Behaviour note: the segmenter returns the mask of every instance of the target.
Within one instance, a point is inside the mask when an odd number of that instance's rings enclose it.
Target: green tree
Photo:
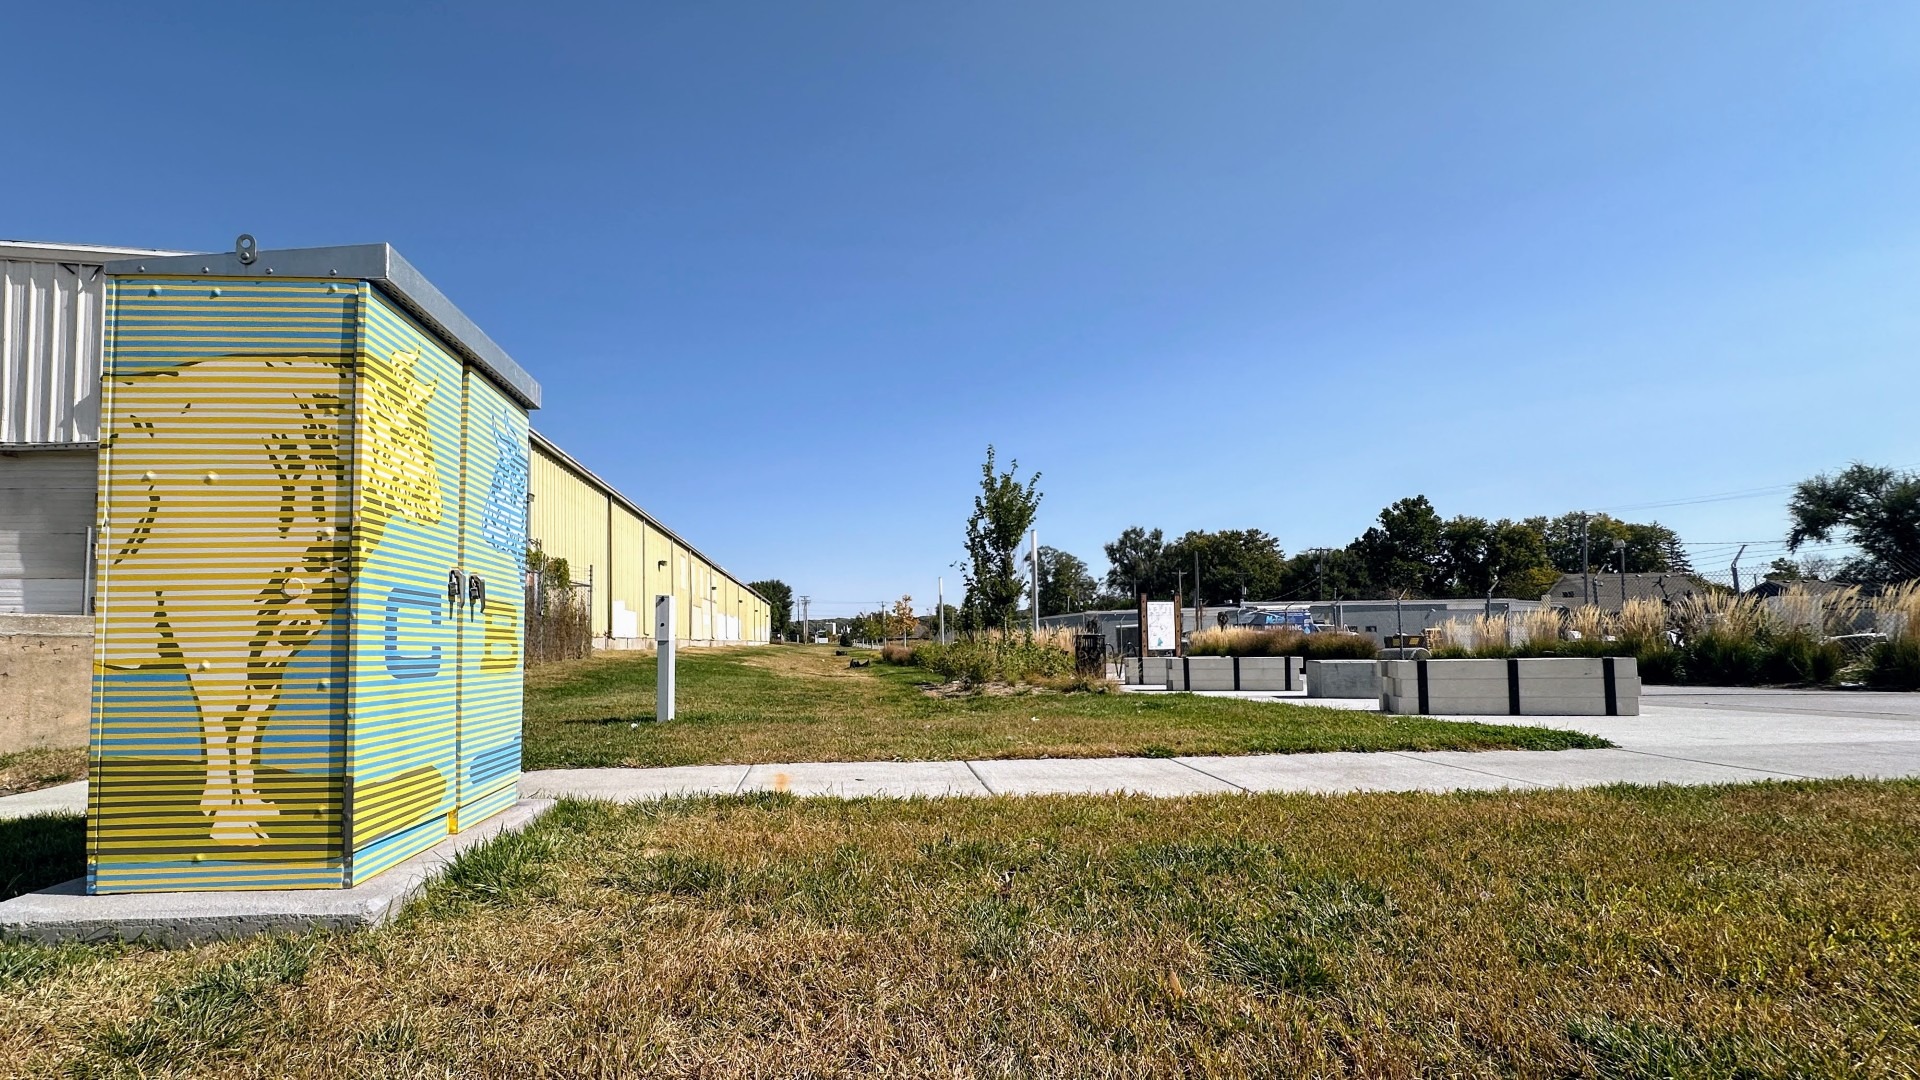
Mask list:
[[[1233,529],[1214,532],[1190,531],[1163,549],[1161,564],[1172,571],[1186,571],[1185,584],[1192,599],[1218,604],[1277,596],[1286,580],[1287,562],[1276,538],[1259,529]],[[1197,563],[1199,576],[1197,584],[1193,575]]]
[[[1379,594],[1368,577],[1364,562],[1349,548],[1317,548],[1301,552],[1287,560],[1281,581],[1273,592],[1257,595],[1249,592],[1247,600],[1323,600],[1367,598]]]
[[[766,600],[770,610],[771,632],[775,635],[786,635],[793,626],[792,613],[793,595],[790,587],[778,579],[768,579],[750,583],[748,587]]]
[[[1019,571],[1018,548],[1034,521],[1042,496],[1037,487],[1041,474],[1035,473],[1024,485],[1017,479],[1018,463],[1010,460],[1007,472],[996,472],[996,450],[989,444],[982,468],[981,487],[966,527],[967,564],[963,568],[968,608],[974,609],[983,628],[1004,628],[1011,625],[1025,586]]]
[[[1527,518],[1525,523],[1543,536],[1551,564],[1562,573],[1618,571],[1619,566],[1615,541],[1625,542],[1626,570],[1631,573],[1688,573],[1691,569],[1677,532],[1656,522],[1643,524],[1627,522],[1603,513],[1584,515],[1579,512],[1570,512],[1551,519],[1540,517]],[[1587,526],[1588,566],[1582,567],[1582,522],[1584,516]]]
[[[1044,545],[1040,549],[1040,612],[1043,617],[1089,610],[1093,605],[1098,589],[1086,563],[1070,553]]]
[[[1172,576],[1167,570],[1163,532],[1157,528],[1149,531],[1137,525],[1124,530],[1116,540],[1102,547],[1110,567],[1104,580],[1109,591],[1129,598],[1123,607],[1132,606],[1141,591],[1157,594],[1171,593]]]
[[[1444,524],[1442,562],[1448,595],[1459,597],[1479,597],[1496,593],[1518,597],[1538,596],[1549,590],[1559,574],[1548,558],[1544,536],[1532,526],[1506,519],[1491,522],[1479,517],[1457,516]]]
[[[1424,494],[1399,500],[1380,511],[1377,524],[1367,529],[1350,547],[1365,567],[1371,586],[1395,595],[1439,596],[1446,592],[1444,560],[1444,523]]]
[[[1827,541],[1839,534],[1863,553],[1842,569],[1844,575],[1855,580],[1881,583],[1920,577],[1920,474],[1856,462],[1836,475],[1821,474],[1798,485],[1788,505],[1792,526],[1786,541],[1794,552],[1810,541]]]

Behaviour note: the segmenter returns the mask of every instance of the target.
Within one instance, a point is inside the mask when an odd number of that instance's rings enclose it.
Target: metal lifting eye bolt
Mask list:
[[[244,265],[251,265],[257,260],[257,244],[255,238],[250,234],[242,233],[236,238],[235,247],[235,252],[240,262]]]

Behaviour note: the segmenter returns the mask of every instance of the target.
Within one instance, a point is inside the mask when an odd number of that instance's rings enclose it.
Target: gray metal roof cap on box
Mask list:
[[[108,274],[209,275],[224,277],[337,278],[363,279],[373,283],[433,329],[526,408],[539,409],[541,394],[539,384],[431,283],[387,243],[362,245],[258,251],[250,264],[242,262],[237,253],[122,259],[105,264]]]

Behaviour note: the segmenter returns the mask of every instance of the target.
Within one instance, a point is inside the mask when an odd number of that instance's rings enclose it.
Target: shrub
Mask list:
[[[1312,659],[1373,659],[1378,653],[1371,638],[1360,634],[1341,632],[1304,633],[1292,628],[1227,627],[1196,632],[1189,641],[1188,655],[1259,657],[1300,656]]]
[[[886,642],[881,646],[879,658],[882,663],[901,666],[913,666],[922,662],[918,658],[919,649],[923,647],[897,642]]]
[[[1305,656],[1309,659],[1323,660],[1344,659],[1375,659],[1378,654],[1378,648],[1370,637],[1359,633],[1337,632],[1324,632],[1305,636]]]
[[[1865,681],[1874,686],[1887,689],[1911,690],[1920,689],[1920,640],[1902,636],[1878,642],[1869,650]]]
[[[1879,630],[1886,638],[1874,644],[1867,654],[1866,680],[1874,686],[1891,689],[1920,689],[1920,582],[1909,582],[1888,589],[1873,601],[1873,607]]]
[[[1821,684],[1831,682],[1845,665],[1846,657],[1843,647],[1838,643],[1805,630],[1792,630],[1782,633],[1776,632],[1763,644],[1762,679],[1768,682]]]
[[[958,681],[973,685],[992,682],[1014,682],[1069,678],[1075,674],[1075,658],[1070,648],[1062,647],[1057,636],[982,635],[963,639],[950,644],[925,643],[913,651],[914,662],[948,681]]]

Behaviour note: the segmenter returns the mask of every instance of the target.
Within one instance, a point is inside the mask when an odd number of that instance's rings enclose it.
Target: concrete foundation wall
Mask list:
[[[93,638],[93,619],[82,616],[34,616],[0,615],[0,754],[45,747],[80,747],[88,745],[90,727]]]

